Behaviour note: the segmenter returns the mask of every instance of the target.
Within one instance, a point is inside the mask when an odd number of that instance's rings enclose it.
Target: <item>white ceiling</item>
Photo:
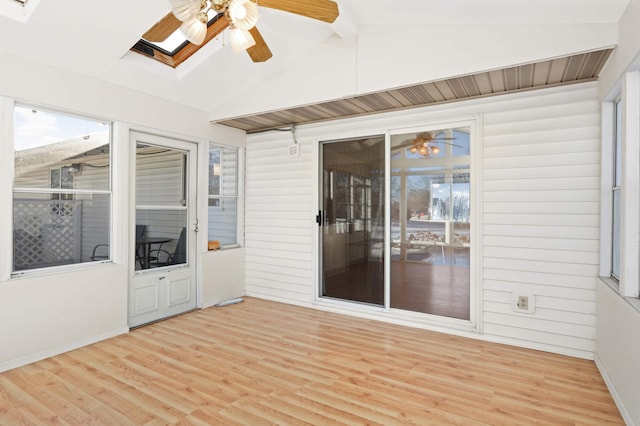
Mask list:
[[[341,16],[332,25],[285,13],[262,8],[258,27],[272,50],[274,57],[264,64],[253,64],[246,54],[234,54],[229,47],[203,49],[176,70],[128,51],[143,33],[168,12],[168,0],[29,0],[36,7],[27,22],[6,18],[6,11],[14,8],[15,0],[0,0],[0,51],[92,77],[207,111],[213,119],[266,110],[270,108],[263,100],[251,98],[250,94],[283,98],[276,107],[288,107],[341,97],[374,88],[359,60],[370,53],[365,42],[374,33],[381,39],[401,43],[407,27],[416,28],[420,38],[409,40],[422,64],[445,61],[442,57],[429,57],[429,44],[444,43],[453,38],[474,37],[472,32],[461,36],[467,28],[493,29],[530,27],[555,29],[568,26],[586,40],[579,48],[585,50],[600,48],[611,40],[611,28],[617,24],[630,0],[338,0]],[[291,93],[287,93],[287,83],[298,76],[292,70],[321,84],[323,77],[315,72],[338,76],[336,81],[348,81],[341,88],[327,87],[320,99],[317,90],[306,95],[292,85]],[[302,63],[315,55],[320,45],[325,53],[339,59],[334,67],[331,63],[319,66]],[[538,52],[508,52],[515,47],[507,43],[504,54],[519,62],[541,60],[527,55],[543,55],[543,49]],[[397,80],[390,79],[390,88],[402,84],[419,83],[420,74],[400,75]],[[509,40],[509,34],[496,32],[494,40]],[[501,47],[493,43],[487,49],[487,56]],[[393,52],[378,51],[376,55],[393,57]],[[600,40],[595,33],[601,30],[608,35]],[[424,82],[435,76],[426,73]],[[423,36],[426,48],[420,49]],[[477,67],[486,66],[476,59]]]

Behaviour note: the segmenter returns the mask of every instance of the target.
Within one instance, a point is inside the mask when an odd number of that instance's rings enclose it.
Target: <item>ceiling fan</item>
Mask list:
[[[226,29],[230,29],[229,35],[232,48],[236,51],[246,50],[254,62],[263,62],[272,57],[272,53],[255,25],[258,18],[258,6],[284,11],[329,23],[333,23],[339,14],[338,5],[334,1],[328,0],[169,0],[171,7],[171,12],[164,17],[143,35],[143,39],[152,42],[161,42],[165,40],[179,28],[191,43],[198,45],[207,42]],[[214,21],[213,16],[217,17]]]
[[[441,149],[438,145],[441,144],[445,144],[456,147],[461,148],[463,147],[446,141],[454,140],[456,138],[450,137],[437,137],[431,132],[424,132],[416,134],[415,138],[404,141],[399,144],[392,147],[392,150],[404,149],[406,148],[410,153],[415,154],[417,153],[423,157],[427,158],[440,153]]]

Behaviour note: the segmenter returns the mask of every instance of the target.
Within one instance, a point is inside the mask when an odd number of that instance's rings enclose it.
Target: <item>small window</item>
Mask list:
[[[238,230],[237,224],[238,208],[238,187],[239,153],[237,148],[219,146],[211,144],[209,151],[209,181],[208,204],[208,217],[209,241],[217,240],[221,246],[230,246],[238,244],[237,234]]]
[[[57,168],[51,170],[50,189],[73,189],[74,180],[73,179],[75,172],[74,166],[65,166]],[[69,194],[53,193],[50,198],[54,200],[67,199],[73,199],[73,195]]]
[[[110,143],[111,135],[111,124],[27,107],[17,106],[14,111],[15,142],[14,147],[15,168],[13,186],[13,252],[12,273],[17,274],[29,270],[82,263],[97,260],[96,248],[100,248],[100,259],[110,259],[109,250],[111,215]]]

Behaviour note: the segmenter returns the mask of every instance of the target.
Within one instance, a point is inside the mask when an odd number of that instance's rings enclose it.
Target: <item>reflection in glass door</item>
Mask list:
[[[406,310],[466,320],[470,319],[470,135],[470,127],[461,127],[395,135],[391,136],[391,307]]]
[[[384,305],[385,288],[384,283],[384,229],[385,139],[383,135],[338,141],[323,142],[320,147],[320,155],[322,167],[320,203],[321,209],[316,220],[321,228],[321,275],[320,296],[359,302],[376,305]]]

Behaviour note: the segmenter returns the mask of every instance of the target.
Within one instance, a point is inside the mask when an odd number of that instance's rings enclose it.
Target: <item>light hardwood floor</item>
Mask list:
[[[198,311],[135,330],[128,334],[0,374],[0,424],[143,425],[180,424],[220,425],[289,424],[378,424],[461,425],[588,424],[595,425],[623,423],[597,369],[591,361],[484,342],[250,298],[240,304]]]

